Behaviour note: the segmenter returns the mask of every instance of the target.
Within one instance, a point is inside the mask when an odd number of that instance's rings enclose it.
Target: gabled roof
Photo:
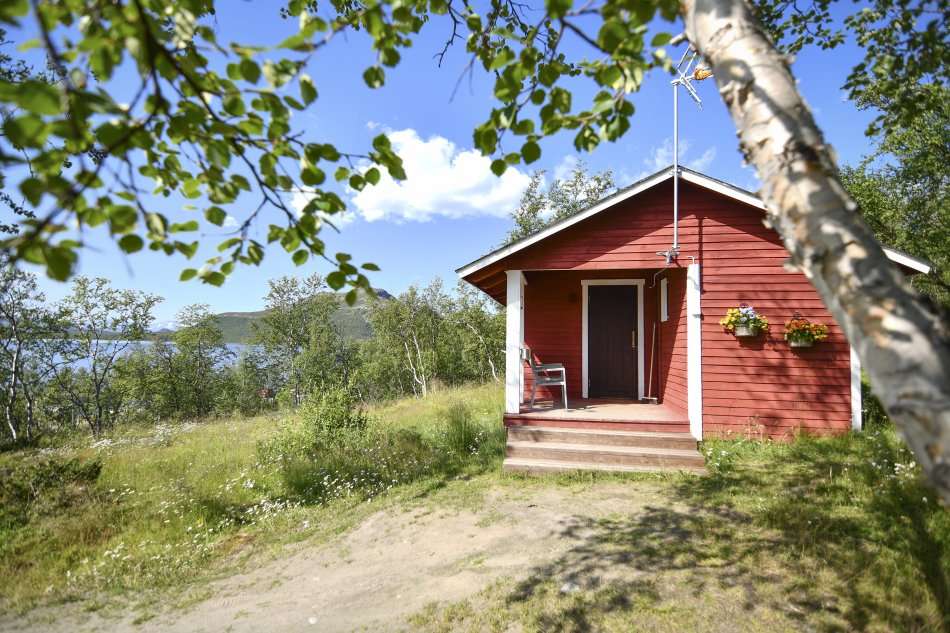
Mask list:
[[[603,199],[579,213],[559,221],[525,238],[496,250],[456,270],[458,275],[464,278],[511,255],[548,238],[609,208],[644,191],[673,178],[673,166],[671,165]],[[761,199],[753,193],[690,169],[680,166],[680,179],[706,189],[764,211],[765,206]],[[915,272],[926,274],[930,272],[931,266],[928,262],[907,254],[885,246],[883,250],[889,259]]]

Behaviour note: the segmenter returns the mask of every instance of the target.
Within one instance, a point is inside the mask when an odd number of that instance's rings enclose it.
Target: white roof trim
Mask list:
[[[528,237],[486,255],[456,270],[459,277],[464,277],[544,239],[590,217],[659,183],[672,178],[671,170],[664,170],[646,178],[602,200],[589,208],[550,226]]]
[[[882,246],[884,253],[891,261],[904,266],[922,274],[928,274],[932,271],[932,266],[926,262],[917,258],[885,246]]]
[[[528,237],[486,255],[456,270],[457,274],[463,278],[506,257],[522,250],[596,214],[665,181],[672,179],[672,165],[600,201],[587,209],[554,224]],[[681,167],[679,178],[761,210],[766,210],[764,202],[755,194],[691,170]],[[927,262],[882,245],[885,255],[892,261],[923,274],[928,274],[932,267]]]

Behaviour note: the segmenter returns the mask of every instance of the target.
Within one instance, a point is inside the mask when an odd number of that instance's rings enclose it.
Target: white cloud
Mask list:
[[[640,172],[636,179],[639,180],[671,165],[673,161],[673,144],[671,138],[666,138],[660,146],[652,148],[650,155],[643,160],[648,169]],[[708,148],[699,157],[688,160],[689,152],[693,143],[688,139],[680,139],[678,149],[679,163],[697,171],[703,171],[709,167],[715,158],[717,151],[715,146]]]
[[[371,131],[374,131],[380,127],[380,123],[375,121],[368,121],[366,124],[367,129]]]
[[[562,160],[553,170],[553,176],[554,180],[564,180],[569,179],[572,175],[574,170],[580,162],[579,158],[574,155],[567,155]]]
[[[311,199],[313,190],[310,188],[305,188],[295,192],[291,197],[290,204],[299,219],[303,214],[303,209]],[[350,224],[356,220],[356,214],[349,210],[342,213],[335,214],[332,216],[318,213],[317,216],[333,224],[338,230]]]
[[[238,224],[237,220],[232,216],[228,215],[225,219],[222,225],[224,227],[236,227]]]
[[[687,163],[687,166],[693,170],[701,172],[708,168],[715,158],[717,151],[716,147],[714,146],[705,150],[700,157],[693,159]]]
[[[491,159],[473,150],[462,150],[449,140],[438,136],[422,139],[414,129],[387,132],[394,150],[402,158],[407,180],[400,182],[393,180],[384,170],[380,182],[353,194],[350,205],[366,220],[427,221],[437,216],[456,218],[485,215],[505,217],[516,207],[523,191],[530,182],[530,176],[511,166],[500,179],[490,171]]]

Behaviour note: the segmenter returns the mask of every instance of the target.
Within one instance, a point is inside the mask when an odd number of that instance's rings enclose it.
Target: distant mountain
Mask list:
[[[366,297],[361,293],[356,304],[351,307],[342,302],[343,293],[340,293],[341,305],[331,317],[343,337],[358,339],[365,339],[372,338],[374,333],[366,315],[368,307]],[[247,343],[253,339],[253,334],[252,324],[260,320],[266,311],[254,312],[225,312],[217,315],[219,327],[222,331],[225,342],[232,343]],[[380,289],[375,292],[379,299],[386,300],[393,298],[391,294],[384,290]]]

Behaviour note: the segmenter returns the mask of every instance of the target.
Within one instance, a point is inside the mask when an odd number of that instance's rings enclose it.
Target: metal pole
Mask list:
[[[673,182],[674,190],[673,194],[674,212],[673,235],[673,244],[670,250],[674,252],[679,249],[678,238],[678,85],[678,81],[673,81],[674,101],[674,129],[673,152]]]

